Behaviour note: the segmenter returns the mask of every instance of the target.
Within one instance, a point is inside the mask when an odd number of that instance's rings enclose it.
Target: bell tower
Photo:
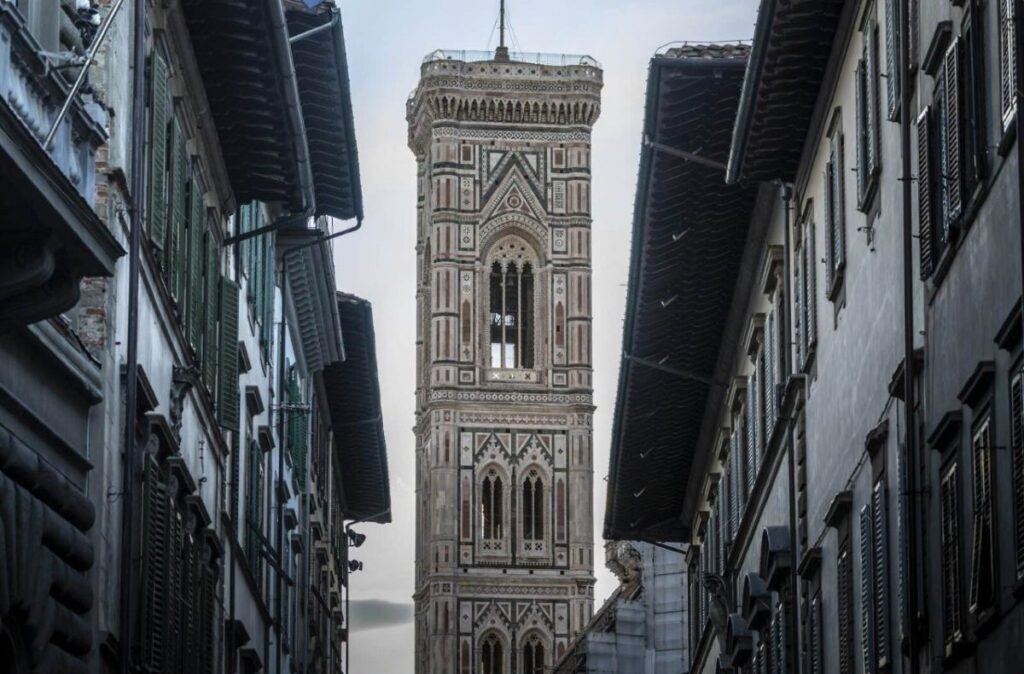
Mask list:
[[[416,674],[540,674],[548,670],[587,623],[593,610],[591,227],[591,129],[599,114],[603,71],[591,57],[509,53],[503,42],[496,53],[436,51],[423,60],[420,84],[408,101],[409,144],[417,160],[417,404]]]

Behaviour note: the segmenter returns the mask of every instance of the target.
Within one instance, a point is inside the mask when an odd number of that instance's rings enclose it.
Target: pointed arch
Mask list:
[[[525,471],[521,481],[520,494],[521,530],[524,541],[543,541],[545,532],[545,484],[542,472],[535,467],[531,467]]]
[[[480,674],[509,674],[506,667],[506,643],[496,631],[490,631],[481,636],[478,661]]]
[[[501,469],[493,464],[483,469],[480,480],[480,508],[481,538],[486,541],[499,541],[505,538],[505,513],[507,509],[505,505],[506,499],[505,493],[507,482]]]

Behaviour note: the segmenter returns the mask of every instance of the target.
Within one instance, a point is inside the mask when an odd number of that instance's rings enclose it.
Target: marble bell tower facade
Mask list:
[[[510,54],[501,47],[496,53],[436,52],[424,59],[419,86],[408,101],[409,144],[417,160],[417,409],[416,674],[539,674],[549,669],[592,616],[594,578],[592,428],[591,129],[599,114],[603,72],[591,57]]]

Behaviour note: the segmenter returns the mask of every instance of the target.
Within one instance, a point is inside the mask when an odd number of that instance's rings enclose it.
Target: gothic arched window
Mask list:
[[[481,510],[482,538],[486,540],[503,539],[503,492],[502,481],[496,470],[491,468],[484,477],[481,492]]]
[[[523,540],[542,540],[544,532],[543,483],[537,470],[533,468],[523,481],[522,488]]]
[[[497,635],[491,634],[484,639],[481,648],[481,670],[482,674],[503,674],[503,652],[502,645]]]
[[[538,635],[532,634],[526,641],[523,646],[522,661],[523,659],[523,674],[543,674],[545,670],[544,647]]]
[[[516,369],[534,367],[534,283],[535,261],[532,253],[526,243],[516,237],[510,237],[495,246],[489,274],[490,365],[495,368]]]

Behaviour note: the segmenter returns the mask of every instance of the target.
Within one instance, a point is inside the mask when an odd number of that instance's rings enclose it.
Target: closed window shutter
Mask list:
[[[193,177],[191,193],[191,213],[189,225],[189,257],[187,267],[188,298],[185,323],[189,341],[197,355],[201,349],[201,298],[203,269],[205,258],[204,250],[205,240],[205,210],[202,193],[197,180]]]
[[[867,43],[866,56],[866,71],[867,115],[868,129],[867,127],[868,181],[873,180],[881,170],[880,138],[879,51],[879,29],[876,21],[872,20],[865,38]]]
[[[239,432],[231,433],[231,468],[230,503],[230,517],[233,528],[234,526],[236,539],[240,537],[244,527],[239,526],[239,515],[241,484],[241,452]]]
[[[774,431],[777,411],[776,388],[778,377],[776,369],[778,360],[776,352],[776,344],[777,340],[774,311],[768,315],[766,331],[766,376],[765,389],[766,412],[764,449],[767,450],[767,445]]]
[[[911,619],[911,611],[906,586],[908,576],[909,550],[907,534],[907,496],[909,492],[909,482],[907,472],[907,447],[902,445],[897,453],[898,497],[896,510],[897,514],[898,565],[897,572],[897,604],[899,608],[901,639],[909,637],[907,628]]]
[[[816,252],[816,230],[814,221],[810,220],[807,225],[806,244],[808,263],[806,274],[805,302],[807,315],[807,342],[806,351],[811,352],[815,349],[817,341],[817,318],[816,267],[817,263]]]
[[[240,423],[240,394],[238,386],[239,374],[238,370],[239,312],[239,289],[237,283],[223,277],[220,282],[220,336],[218,390],[218,411],[220,425],[227,430],[238,432]]]
[[[171,511],[171,556],[168,567],[170,572],[168,586],[171,599],[167,619],[172,646],[170,650],[171,658],[166,671],[173,672],[185,671],[184,661],[185,651],[184,644],[186,632],[186,602],[182,600],[187,594],[185,581],[183,559],[185,531],[180,513],[172,506]]]
[[[961,91],[961,68],[962,40],[958,37],[946,52],[944,75],[945,86],[946,124],[945,137],[946,147],[945,186],[947,213],[945,240],[949,238],[948,228],[961,215],[963,203],[963,183],[961,150],[962,134]]]
[[[972,452],[973,456],[973,469],[974,507],[971,582],[970,596],[971,610],[976,613],[991,607],[996,597],[996,583],[994,537],[994,514],[992,506],[992,473],[991,458],[992,453],[991,422],[987,418],[974,433]]]
[[[200,674],[215,674],[217,662],[216,655],[217,633],[216,627],[218,623],[216,610],[217,602],[216,594],[217,574],[212,562],[200,555],[201,569],[201,602],[199,608],[200,653],[198,670]]]
[[[822,625],[823,621],[822,610],[822,600],[820,592],[812,598],[810,608],[809,642],[808,646],[809,654],[809,670],[811,674],[824,674],[822,662]]]
[[[834,194],[831,204],[834,212],[835,232],[834,231],[836,249],[834,262],[837,272],[845,268],[846,256],[845,217],[845,163],[844,159],[845,143],[843,135],[838,134],[832,138],[833,152],[833,172]]]
[[[771,630],[772,672],[776,674],[786,674],[784,652],[783,618],[781,604],[778,604],[776,610],[772,623]]]
[[[942,574],[943,592],[943,611],[944,643],[948,646],[962,638],[962,618],[961,611],[959,543],[960,534],[959,519],[958,467],[954,463],[944,474],[941,481],[940,494]]]
[[[895,121],[898,116],[901,100],[901,84],[903,74],[900,67],[899,14],[901,7],[897,0],[886,0],[886,54],[887,64],[886,68],[887,100],[887,107],[888,119]]]
[[[757,415],[758,407],[757,403],[759,382],[759,372],[755,371],[748,381],[747,398],[747,422],[748,428],[746,454],[746,494],[752,494],[758,468],[758,422]]]
[[[833,286],[835,282],[836,255],[838,235],[833,202],[835,198],[833,191],[835,183],[834,173],[836,169],[834,162],[835,153],[833,143],[833,150],[829,160],[826,165],[824,176],[825,187],[824,191],[825,239],[826,292],[831,298]],[[808,261],[813,264],[813,260],[809,260],[806,240],[803,253],[806,266]],[[806,292],[806,278],[803,285]]]
[[[855,75],[855,96],[857,135],[856,149],[857,169],[857,190],[858,202],[862,208],[866,198],[870,170],[869,163],[869,116],[868,75],[866,63],[866,57],[862,57],[856,68]],[[865,53],[868,48],[865,43]]]
[[[1014,509],[1015,549],[1015,558],[1016,576],[1018,580],[1024,579],[1024,390],[1024,376],[1019,371],[1013,378],[1010,391],[1012,432],[1012,497]]]
[[[167,586],[170,558],[170,498],[169,491],[161,479],[158,466],[151,456],[145,458],[143,501],[143,558],[142,581],[143,595],[142,636],[143,664],[152,672],[166,671],[170,646],[166,618],[173,598]]]
[[[765,449],[768,437],[766,432],[767,402],[771,388],[770,377],[766,361],[768,345],[765,344],[758,359],[758,379],[756,415],[757,433],[757,441],[754,454],[754,471],[755,477],[760,467],[760,457]]]
[[[864,674],[875,674],[875,660],[873,656],[875,652],[874,633],[873,627],[874,613],[872,609],[874,602],[872,525],[871,510],[870,506],[863,506],[860,512],[860,553],[859,562],[861,573],[860,593],[861,631],[861,646],[863,670]]]
[[[165,266],[169,281],[168,285],[173,298],[181,310],[181,303],[184,297],[185,269],[187,235],[185,230],[187,217],[188,194],[187,183],[189,171],[185,139],[179,123],[175,121],[173,125],[172,140],[173,155],[171,209],[167,255]]]
[[[729,520],[727,532],[727,538],[731,541],[734,537],[737,529],[738,513],[740,506],[740,499],[739,492],[741,482],[738,475],[738,457],[742,451],[743,442],[741,433],[738,428],[732,432],[728,462],[729,510]],[[726,557],[723,554],[723,568]]]
[[[919,218],[920,275],[923,280],[929,278],[934,271],[936,252],[934,238],[933,209],[933,179],[931,153],[932,144],[931,115],[931,107],[926,107],[919,116],[917,121],[918,151],[918,196]]]
[[[884,479],[880,480],[874,487],[872,495],[872,545],[874,598],[873,605],[875,613],[874,620],[875,635],[874,640],[875,648],[876,670],[881,671],[891,663],[890,632],[890,605],[888,511]]]
[[[208,391],[213,395],[215,391],[216,377],[218,369],[218,328],[220,288],[221,279],[219,265],[219,247],[210,232],[207,235],[204,311],[205,319],[203,342],[203,377]]]
[[[198,546],[193,532],[186,528],[183,535],[183,545],[180,558],[182,574],[182,594],[181,598],[182,616],[182,638],[181,647],[183,672],[198,672],[199,656],[201,649],[200,619],[198,613],[201,600],[201,570],[198,566]]]
[[[849,545],[849,539],[845,539],[840,546],[837,562],[837,606],[839,674],[853,674],[853,598],[852,575],[852,558]]]
[[[167,63],[158,51],[153,50],[150,62],[151,94],[150,108],[151,120],[149,195],[149,234],[152,241],[158,248],[163,248],[166,235],[167,213],[167,127],[172,114],[172,106],[168,81],[169,75]]]
[[[999,8],[1000,42],[1000,68],[1001,110],[1003,127],[1004,131],[1009,129],[1016,111],[1016,79],[1015,36],[1016,28],[1014,16],[1014,0],[998,0]]]

